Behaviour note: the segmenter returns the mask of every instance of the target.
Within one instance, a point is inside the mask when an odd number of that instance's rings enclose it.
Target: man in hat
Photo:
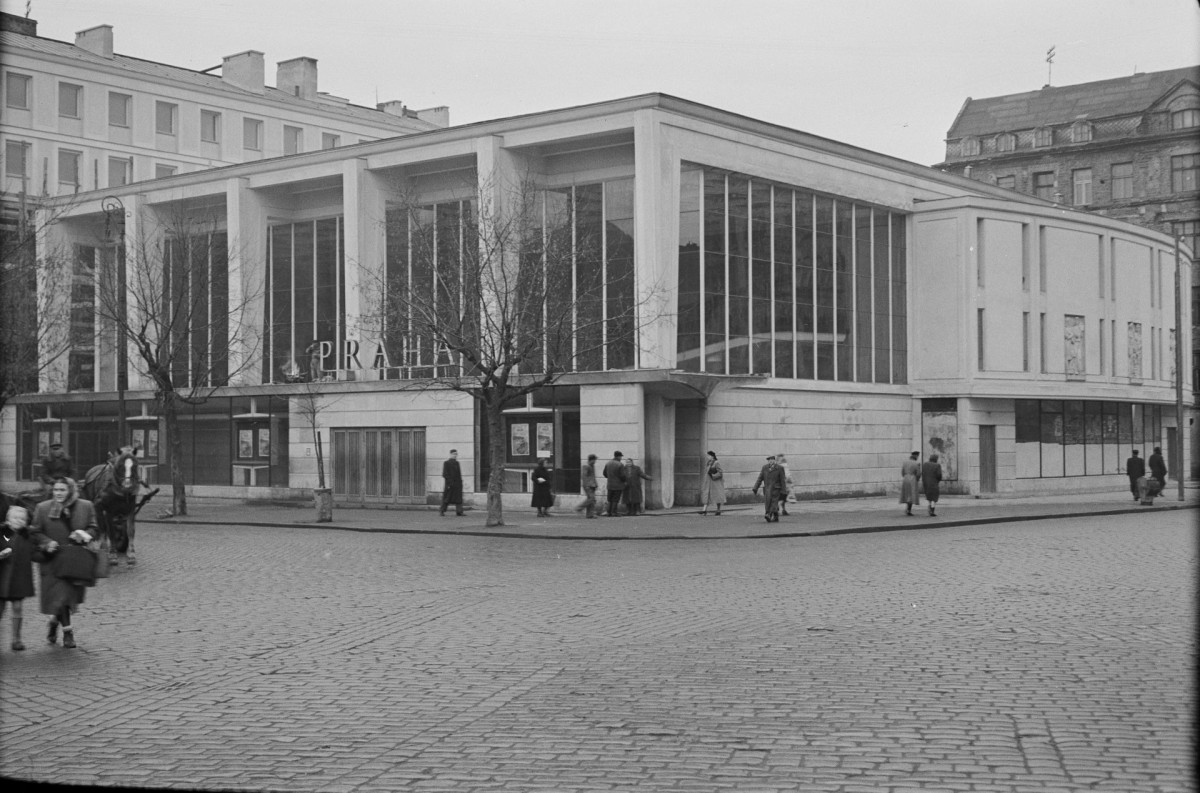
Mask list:
[[[62,478],[74,478],[72,461],[66,454],[62,442],[50,443],[48,455],[41,460],[39,478],[43,486],[46,500],[50,498],[50,489],[55,480]]]
[[[766,463],[762,468],[751,491],[757,496],[759,487],[763,487],[765,500],[765,521],[770,522],[779,522],[779,505],[786,492],[786,483],[783,468],[778,465],[775,455],[766,457]]]
[[[1132,449],[1132,456],[1127,459],[1126,464],[1126,471],[1130,484],[1130,490],[1135,501],[1140,500],[1141,496],[1139,488],[1138,480],[1145,475],[1145,462],[1139,455],[1139,449]]]
[[[603,475],[606,479],[607,493],[607,516],[612,517],[618,516],[620,504],[627,479],[627,474],[622,459],[622,452],[615,450],[613,458],[604,466]]]
[[[463,484],[460,464],[457,459],[457,449],[451,449],[449,458],[443,464],[442,474],[444,483],[441,505],[439,514],[444,517],[447,507],[451,504],[455,504],[457,516],[463,516]]]
[[[595,518],[595,509],[596,501],[595,496],[598,485],[596,476],[595,465],[598,458],[596,454],[589,454],[586,461],[581,470],[581,485],[584,491],[585,499],[580,505],[575,508],[576,512],[586,511],[586,518]]]

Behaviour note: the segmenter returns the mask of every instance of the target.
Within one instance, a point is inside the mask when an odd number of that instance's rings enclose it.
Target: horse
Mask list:
[[[157,488],[148,492],[144,491],[137,458],[124,449],[107,462],[92,467],[86,474],[81,488],[83,497],[94,504],[102,549],[107,552],[110,563],[114,565],[118,563],[118,554],[125,554],[129,566],[136,563],[134,544],[136,516],[142,507],[158,492]]]

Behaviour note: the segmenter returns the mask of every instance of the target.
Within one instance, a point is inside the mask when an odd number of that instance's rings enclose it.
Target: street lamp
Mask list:
[[[118,449],[129,442],[126,421],[125,393],[127,386],[126,301],[124,245],[125,219],[126,210],[122,201],[113,195],[102,199],[101,208],[105,216],[104,236],[106,243],[112,241],[113,235],[114,217],[118,218],[119,226],[116,230],[116,246],[113,251],[116,267],[115,287],[117,291],[117,368],[116,385],[118,397]]]

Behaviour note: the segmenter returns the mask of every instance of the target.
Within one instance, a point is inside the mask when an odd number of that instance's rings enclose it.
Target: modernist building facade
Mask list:
[[[302,404],[315,395],[323,404],[315,422],[338,502],[423,503],[438,498],[441,460],[457,448],[469,493],[486,487],[488,428],[468,394],[423,386],[443,354],[389,328],[380,307],[393,289],[437,291],[455,280],[473,243],[466,230],[513,185],[533,185],[528,197],[538,216],[568,218],[555,232],[571,263],[539,286],[573,306],[579,330],[567,374],[504,414],[509,491],[520,492],[539,454],[554,455],[559,493],[578,493],[578,468],[586,454],[634,456],[651,475],[646,499],[651,508],[696,503],[704,453],[711,448],[722,458],[731,499],[746,498],[766,454],[785,452],[801,498],[894,493],[901,463],[912,449],[940,453],[951,492],[978,494],[1100,490],[1125,487],[1123,463],[1132,448],[1179,450],[1174,387],[1172,345],[1191,343],[1189,318],[1176,330],[1170,296],[1173,241],[1168,235],[681,99],[653,94],[175,176],[74,197],[47,228],[42,251],[72,250],[78,276],[56,310],[79,331],[80,349],[46,367],[39,393],[14,399],[0,424],[0,482],[28,481],[47,442],[60,437],[81,465],[116,445],[117,351],[82,289],[116,254],[103,232],[102,198],[114,193],[127,209],[125,257],[159,250],[167,278],[191,278],[211,317],[235,316],[236,325],[209,324],[188,338],[196,360],[222,360],[207,400],[187,408],[181,424],[186,478],[197,493],[246,497],[296,494],[316,485],[316,436]],[[150,381],[130,353],[127,423],[152,467],[166,458]],[[205,232],[183,239],[163,218],[203,217]],[[611,287],[598,302],[579,291],[596,274]],[[434,240],[434,257],[419,265],[413,251],[420,240]],[[618,333],[617,320],[634,313],[635,337]]]
[[[965,101],[947,134],[945,161],[934,167],[1070,206],[1179,236],[1194,256],[1200,249],[1200,65],[1066,86],[1047,86],[1035,91]],[[1191,259],[1193,285],[1190,297],[1193,319],[1200,310],[1199,261]],[[1188,350],[1193,381],[1200,373],[1200,347]],[[1200,433],[1193,433],[1193,449],[1200,445]]]

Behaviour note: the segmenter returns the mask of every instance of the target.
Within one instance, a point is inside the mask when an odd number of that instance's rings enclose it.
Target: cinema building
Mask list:
[[[420,385],[438,359],[429,350],[401,348],[370,318],[384,288],[430,288],[435,274],[409,256],[416,239],[436,239],[436,271],[460,269],[467,222],[495,186],[533,180],[538,211],[567,213],[575,271],[633,278],[631,289],[611,289],[600,303],[580,300],[574,276],[543,285],[596,315],[606,343],[573,361],[570,372],[504,414],[509,490],[519,505],[538,455],[553,454],[558,493],[578,494],[580,460],[621,450],[647,469],[650,508],[696,504],[705,450],[721,456],[732,501],[746,497],[766,454],[786,452],[800,498],[894,494],[901,463],[913,449],[940,453],[952,494],[1017,494],[1122,489],[1129,450],[1162,446],[1173,471],[1186,470],[1176,411],[1174,350],[1191,347],[1189,305],[1175,327],[1173,240],[1167,235],[671,96],[652,94],[178,175],[58,200],[42,250],[73,252],[74,279],[42,287],[69,290],[59,308],[72,330],[73,348],[44,369],[40,393],[17,397],[3,411],[0,481],[30,480],[43,447],[61,437],[80,466],[117,445],[117,349],[88,303],[116,245],[104,199],[117,198],[125,210],[121,240],[146,239],[168,217],[204,217],[206,242],[184,258],[168,232],[156,243],[171,278],[188,278],[214,318],[245,306],[238,329],[211,324],[188,340],[196,356],[228,360],[227,378],[215,374],[207,400],[185,407],[181,429],[185,475],[193,494],[247,498],[300,497],[316,484],[317,449],[300,404],[315,391],[324,405],[316,420],[337,503],[426,504],[439,498],[441,461],[457,448],[469,501],[486,487],[488,427],[470,395]],[[130,352],[125,422],[161,481],[166,452],[151,383]],[[633,302],[638,314],[636,339],[619,337],[611,321]],[[1184,403],[1192,405],[1192,383],[1184,382]]]

